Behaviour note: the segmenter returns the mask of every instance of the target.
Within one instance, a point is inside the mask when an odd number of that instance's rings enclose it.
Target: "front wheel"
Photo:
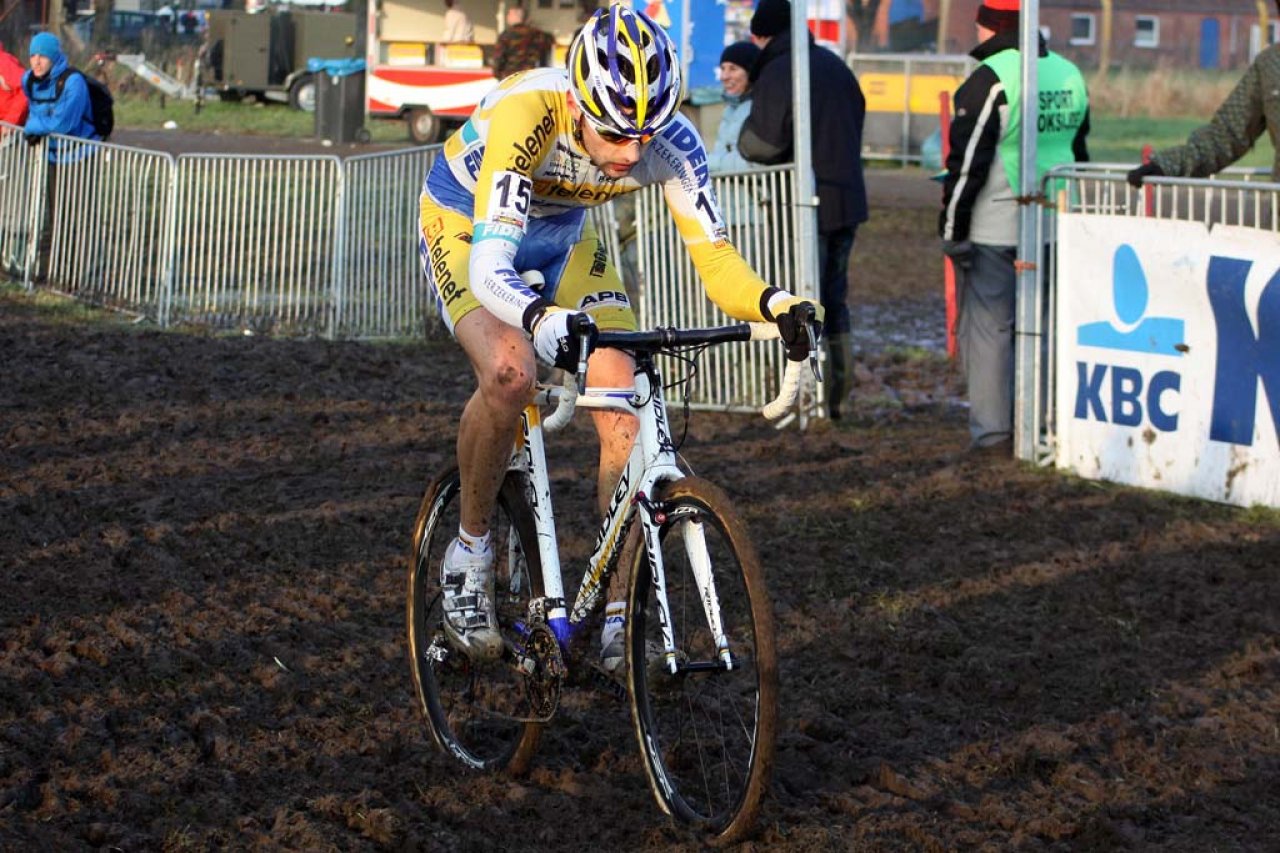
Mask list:
[[[632,573],[627,635],[629,684],[634,724],[651,787],[662,809],[677,820],[707,834],[711,843],[727,844],[745,837],[755,826],[774,761],[777,712],[777,666],[772,610],[759,561],[742,524],[722,490],[697,478],[687,478],[664,486],[653,507],[660,526],[658,538],[670,611],[663,619],[647,551],[654,543],[638,549]],[[670,624],[675,640],[674,661],[665,657],[662,624]],[[711,625],[717,617],[721,627],[719,644]]]
[[[410,663],[416,695],[438,747],[465,765],[478,770],[506,770],[517,773],[525,771],[540,738],[541,723],[530,722],[532,704],[540,703],[539,688],[547,683],[545,673],[522,671],[512,660],[511,649],[527,645],[528,602],[542,596],[542,581],[535,536],[521,474],[507,473],[490,525],[495,554],[496,601],[500,627],[508,650],[497,663],[474,664],[448,642],[442,623],[441,565],[445,551],[459,529],[459,471],[451,469],[439,477],[428,487],[415,522],[407,591],[407,622]]]

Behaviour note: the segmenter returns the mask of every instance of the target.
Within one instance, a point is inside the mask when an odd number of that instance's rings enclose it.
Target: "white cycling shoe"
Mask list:
[[[503,643],[499,629],[495,603],[494,576],[494,554],[492,549],[482,554],[469,553],[456,539],[448,545],[441,569],[441,584],[443,592],[443,626],[450,643],[474,662],[495,662],[502,655]]]

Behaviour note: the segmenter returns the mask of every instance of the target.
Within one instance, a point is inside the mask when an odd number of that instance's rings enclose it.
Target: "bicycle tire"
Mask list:
[[[627,635],[628,682],[633,722],[650,785],[660,807],[678,823],[688,825],[716,846],[739,841],[754,829],[772,773],[777,726],[777,660],[772,609],[760,564],[745,528],[725,494],[709,482],[693,477],[665,484],[657,492],[661,544],[671,616],[681,673],[671,677],[663,668],[665,660],[651,660],[652,649],[662,649],[661,628],[650,567],[643,548],[637,550],[631,578]],[[715,669],[717,655],[684,543],[684,528],[697,520],[702,523],[724,626],[737,668]]]
[[[442,625],[440,566],[445,550],[457,532],[459,520],[459,472],[455,469],[444,472],[428,487],[415,520],[407,588],[408,651],[415,692],[430,732],[439,748],[465,766],[481,771],[503,770],[518,774],[526,771],[539,740],[542,724],[518,719],[523,703],[527,703],[524,679],[504,661],[476,667],[449,646]],[[495,570],[499,623],[505,637],[511,639],[516,627],[524,623],[530,598],[542,596],[542,579],[532,518],[525,495],[523,475],[509,471],[499,494],[490,528],[498,558]]]

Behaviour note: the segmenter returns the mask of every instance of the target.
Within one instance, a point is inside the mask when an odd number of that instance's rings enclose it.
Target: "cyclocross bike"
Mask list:
[[[458,529],[458,470],[445,471],[427,489],[415,522],[407,595],[409,652],[416,694],[439,748],[469,768],[520,773],[527,769],[544,726],[554,715],[569,676],[596,669],[597,646],[574,638],[596,633],[585,629],[625,551],[631,558],[626,634],[626,694],[649,783],[663,812],[720,844],[740,838],[753,828],[767,787],[774,756],[777,719],[777,667],[772,610],[762,570],[742,523],[719,487],[681,470],[654,355],[672,353],[692,376],[699,352],[721,343],[778,336],[775,324],[744,323],[708,329],[601,332],[595,346],[620,348],[633,353],[636,367],[633,388],[584,388],[585,357],[562,388],[542,386],[525,412],[491,526],[496,553],[496,605],[505,648],[498,663],[474,664],[448,642],[442,624],[440,569],[446,548]],[[580,408],[632,412],[638,419],[638,435],[598,532],[585,574],[571,604],[564,593],[543,434],[564,426]],[[763,412],[774,419],[790,409],[798,393],[804,361],[791,361],[779,395]],[[810,362],[817,374],[815,329],[809,324]],[[556,406],[544,421],[541,406]],[[639,536],[628,537],[638,520]]]

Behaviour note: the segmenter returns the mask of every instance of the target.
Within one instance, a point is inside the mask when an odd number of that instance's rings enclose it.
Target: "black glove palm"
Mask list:
[[[810,356],[810,341],[806,330],[811,323],[814,328],[814,344],[822,335],[822,324],[816,320],[816,312],[812,304],[804,301],[793,305],[786,313],[776,317],[779,333],[787,352],[787,359],[793,361],[803,361]]]
[[[1140,188],[1143,184],[1145,178],[1150,176],[1159,177],[1163,177],[1165,174],[1160,166],[1153,161],[1144,164],[1130,171],[1127,175],[1127,180],[1129,184],[1135,188]]]

